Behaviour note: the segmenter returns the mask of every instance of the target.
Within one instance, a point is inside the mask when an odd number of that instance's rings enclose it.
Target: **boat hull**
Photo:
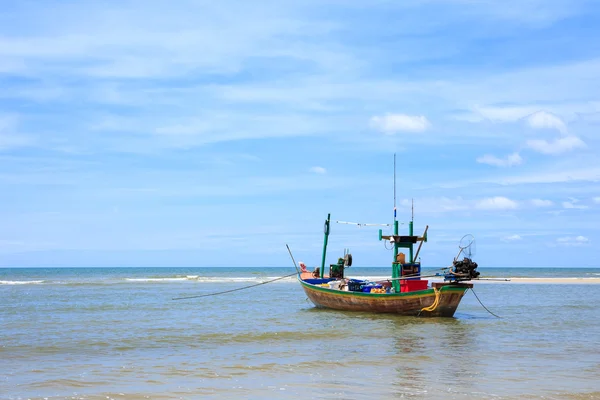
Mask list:
[[[473,285],[469,284],[438,284],[436,289],[429,289],[405,293],[396,293],[376,294],[336,290],[315,285],[299,280],[307,296],[316,307],[346,311],[356,311],[382,313],[390,313],[409,316],[440,317],[452,317],[465,293]],[[433,307],[437,297],[438,296],[437,304]]]

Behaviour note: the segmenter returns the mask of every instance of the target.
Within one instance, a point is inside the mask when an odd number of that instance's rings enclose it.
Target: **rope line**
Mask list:
[[[251,285],[239,288],[229,290],[225,291],[212,293],[201,295],[190,296],[182,297],[172,298],[172,300],[178,300],[198,298],[213,296],[229,293],[246,289],[262,285],[298,275],[296,272],[292,274],[288,275],[267,281]]]
[[[432,305],[427,307],[422,308],[421,311],[433,312],[437,307],[439,305],[440,295],[441,290],[434,288],[435,294],[435,299]]]
[[[502,319],[503,318],[499,316],[490,311],[481,301],[475,292],[473,288],[471,288],[471,290],[480,304],[487,312],[496,317],[500,319]]]
[[[416,274],[412,274],[410,275],[405,275],[401,277],[395,278],[390,278],[382,279],[381,281],[385,280],[385,281],[404,280],[408,280],[414,278],[422,278],[437,277],[440,275],[424,275]]]

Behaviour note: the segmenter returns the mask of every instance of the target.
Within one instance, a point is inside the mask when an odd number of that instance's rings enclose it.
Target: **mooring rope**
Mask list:
[[[441,290],[434,287],[435,297],[433,304],[430,306],[422,308],[421,311],[434,312],[438,305],[439,305],[440,295]]]
[[[287,278],[299,275],[296,273],[291,274],[277,278],[267,281],[247,286],[239,288],[218,292],[200,295],[182,297],[172,298],[172,300],[179,300],[197,298],[213,296],[229,293],[246,289],[266,284]]]
[[[471,290],[480,304],[487,312],[496,317],[501,319],[502,317],[499,316],[490,311],[481,301],[475,292],[473,288],[471,288]]]

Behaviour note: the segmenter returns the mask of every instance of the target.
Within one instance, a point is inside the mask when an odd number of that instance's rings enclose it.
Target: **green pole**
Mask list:
[[[413,257],[413,245],[411,242],[409,250],[409,262],[412,264],[414,262]],[[410,221],[409,224],[409,236],[413,236],[413,221]]]
[[[326,252],[328,241],[329,232],[330,226],[330,215],[329,213],[326,222],[325,220],[324,231],[324,243],[322,256],[322,260],[320,272],[320,278],[324,278],[324,271],[326,256]]]
[[[398,245],[396,241],[394,243],[394,260],[392,261],[396,262],[397,257],[398,253]],[[394,235],[398,236],[398,221],[394,221]]]
[[[392,272],[392,277],[393,279],[392,284],[396,293],[400,293],[400,282],[398,279],[394,279],[400,277],[399,270],[401,267],[397,264],[398,246],[397,242],[394,240],[394,257],[392,267],[393,265]],[[394,220],[394,235],[397,236],[398,234],[398,221]]]

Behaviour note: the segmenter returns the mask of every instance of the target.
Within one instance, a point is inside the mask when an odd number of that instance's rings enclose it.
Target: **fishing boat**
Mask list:
[[[362,279],[350,279],[346,277],[345,270],[352,265],[352,255],[344,249],[343,257],[338,258],[337,264],[330,264],[328,274],[324,270],[331,223],[331,214],[328,215],[324,225],[324,240],[321,267],[309,272],[303,262],[298,270],[298,279],[308,298],[316,307],[346,311],[357,311],[428,317],[453,317],[455,312],[467,290],[474,286],[469,281],[478,277],[477,264],[471,260],[469,250],[474,240],[469,240],[464,244],[459,245],[460,251],[453,261],[451,266],[445,269],[443,274],[435,274],[443,277],[443,281],[429,282],[421,273],[421,263],[417,259],[423,243],[427,241],[428,225],[421,237],[413,234],[413,217],[408,225],[408,235],[399,235],[395,203],[395,175],[394,177],[394,210],[393,235],[383,235],[383,231],[379,228],[379,240],[388,242],[393,249],[393,258],[390,278],[373,282]],[[406,249],[408,253],[408,260],[403,252],[398,249]],[[413,249],[418,242],[418,248],[413,257]],[[465,258],[460,260],[461,253]]]

